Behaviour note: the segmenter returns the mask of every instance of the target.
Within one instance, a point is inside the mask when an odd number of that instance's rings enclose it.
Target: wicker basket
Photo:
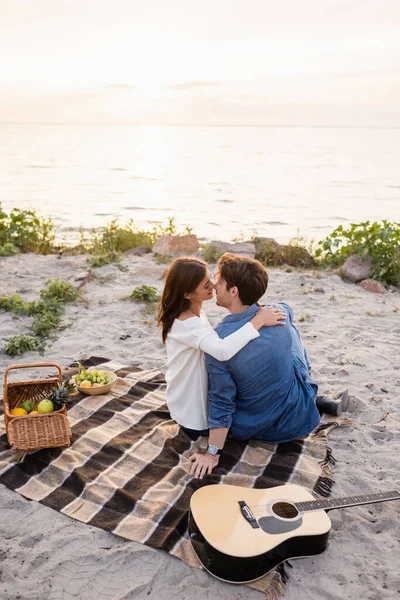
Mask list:
[[[71,429],[66,415],[67,411],[65,406],[60,410],[46,414],[14,416],[9,412],[27,399],[32,399],[36,403],[47,397],[50,391],[63,380],[61,368],[57,363],[35,363],[31,364],[12,365],[7,368],[4,375],[4,417],[8,441],[14,448],[24,452],[46,448],[70,446]],[[44,379],[16,381],[8,381],[8,375],[11,370],[20,369],[37,368],[54,367],[59,371],[57,376]]]

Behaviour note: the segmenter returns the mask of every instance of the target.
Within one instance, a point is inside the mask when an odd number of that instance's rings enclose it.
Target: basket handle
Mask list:
[[[59,364],[52,362],[46,363],[37,363],[21,364],[17,364],[11,365],[6,368],[4,375],[4,387],[6,387],[8,374],[11,370],[18,369],[32,368],[36,367],[40,368],[45,367],[53,367],[57,368],[59,375],[59,380],[62,381],[62,370]]]

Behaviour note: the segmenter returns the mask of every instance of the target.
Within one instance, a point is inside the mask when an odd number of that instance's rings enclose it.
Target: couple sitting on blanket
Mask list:
[[[158,321],[162,328],[162,337],[166,345],[168,361],[166,398],[171,416],[189,434],[208,436],[208,449],[204,454],[197,453],[191,456],[191,473],[196,478],[202,478],[217,466],[227,435],[240,440],[256,439],[273,443],[290,441],[310,433],[319,424],[321,410],[337,415],[347,407],[347,390],[323,397],[317,396],[318,387],[308,374],[311,366],[298,332],[293,323],[293,311],[285,302],[261,308],[258,302],[267,289],[268,275],[262,264],[255,260],[227,253],[220,258],[214,284],[206,263],[199,258],[185,257],[176,259],[168,270],[160,305]],[[226,316],[214,331],[202,310],[203,302],[212,298],[215,289],[217,305],[229,309],[230,314]]]

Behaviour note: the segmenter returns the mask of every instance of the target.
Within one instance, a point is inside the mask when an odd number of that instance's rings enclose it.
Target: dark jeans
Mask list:
[[[208,436],[209,432],[209,430],[208,429],[202,430],[197,430],[191,429],[181,426],[180,426],[185,432],[192,436],[197,436],[195,437],[201,436],[205,437]]]

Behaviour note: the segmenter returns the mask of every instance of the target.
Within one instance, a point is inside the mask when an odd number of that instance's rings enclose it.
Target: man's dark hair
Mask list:
[[[218,272],[221,278],[226,281],[228,290],[235,286],[238,288],[239,297],[243,305],[251,305],[258,301],[264,294],[268,286],[268,275],[263,265],[258,261],[254,259],[243,257],[230,253],[226,253],[220,257],[218,264]]]

